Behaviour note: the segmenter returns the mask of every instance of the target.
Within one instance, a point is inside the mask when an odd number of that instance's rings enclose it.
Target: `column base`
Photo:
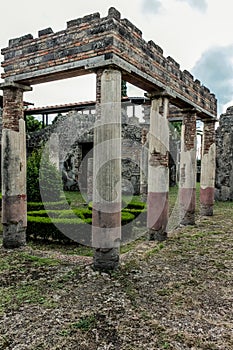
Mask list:
[[[148,187],[146,183],[146,185],[142,185],[141,183],[140,190],[140,197],[142,202],[147,202],[148,191]]]
[[[7,249],[12,249],[21,247],[26,245],[26,228],[21,226],[21,223],[15,224],[11,224],[13,223],[7,225],[3,225],[3,247]]]
[[[162,229],[158,230],[150,229],[148,230],[149,240],[152,241],[157,241],[161,242],[166,240],[167,238],[167,232],[166,232]]]
[[[94,270],[103,271],[108,271],[115,270],[118,268],[119,264],[119,248],[116,248],[106,249],[99,248],[95,250],[94,257],[93,266]]]
[[[201,204],[200,213],[203,216],[213,216],[213,205],[207,205]]]
[[[195,213],[191,212],[186,212],[184,215],[183,214],[180,222],[180,225],[186,226],[189,225],[195,225]]]

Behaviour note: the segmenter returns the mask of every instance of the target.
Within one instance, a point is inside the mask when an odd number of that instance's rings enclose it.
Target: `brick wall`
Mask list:
[[[152,41],[146,42],[142,37],[142,32],[129,21],[121,18],[120,12],[110,7],[107,17],[101,18],[99,13],[97,13],[67,22],[67,28],[54,34],[51,28],[47,28],[38,32],[38,38],[34,38],[31,34],[10,40],[7,48],[1,49],[5,59],[2,64],[4,71],[1,77],[7,80],[20,81],[26,83],[34,83],[40,81],[59,79],[68,74],[72,76],[79,74],[75,69],[84,71],[93,68],[83,67],[75,68],[75,62],[95,58],[95,68],[97,68],[100,57],[104,58],[104,64],[102,60],[100,64],[108,67],[114,54],[139,71],[146,74],[157,81],[155,85],[143,78],[129,74],[123,78],[137,85],[141,78],[146,90],[164,87],[169,87],[173,93],[178,94],[177,101],[180,99],[187,104],[191,101],[213,115],[217,114],[217,105],[215,97],[206,87],[202,86],[199,80],[195,80],[187,70],[181,71],[178,63],[172,57],[163,57],[163,50]]]

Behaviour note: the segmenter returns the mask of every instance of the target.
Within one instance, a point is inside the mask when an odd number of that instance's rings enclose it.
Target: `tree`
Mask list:
[[[172,125],[174,129],[178,134],[179,135],[181,135],[182,123],[182,121],[175,121],[177,122],[172,122]]]
[[[122,80],[121,87],[121,93],[122,97],[127,97],[127,82],[124,80]]]
[[[27,195],[28,201],[36,202],[47,201],[55,201],[59,200],[61,192],[62,187],[62,183],[60,174],[55,165],[50,162],[48,153],[43,148],[34,150],[27,160]]]
[[[36,118],[31,115],[27,115],[26,118],[25,123],[26,121],[26,131],[28,132],[32,132],[42,129],[42,122],[37,120]]]

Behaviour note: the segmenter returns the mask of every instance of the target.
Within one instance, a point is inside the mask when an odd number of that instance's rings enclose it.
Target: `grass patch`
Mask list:
[[[0,288],[0,313],[4,312],[6,309],[17,310],[21,305],[26,304],[43,304],[49,307],[51,302],[47,299],[46,295],[46,291],[41,288],[37,285],[32,283],[24,283],[22,284],[18,284],[17,287],[13,286],[9,287]]]
[[[148,259],[156,254],[163,249],[165,245],[163,244],[165,243],[159,243],[157,246],[147,252],[146,251],[145,258],[146,259]]]
[[[22,255],[21,255],[24,260],[24,262],[31,262],[33,266],[56,266],[60,264],[60,261],[50,258],[44,257],[40,257],[32,255],[30,255],[26,253],[22,253]]]

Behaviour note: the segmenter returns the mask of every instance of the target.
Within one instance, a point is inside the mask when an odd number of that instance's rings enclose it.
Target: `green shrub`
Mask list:
[[[133,202],[128,203],[126,208],[124,209],[137,209],[142,210],[146,207],[146,203],[137,201],[131,201]]]
[[[88,209],[84,208],[79,208],[74,210],[36,210],[28,212],[28,221],[27,234],[28,238],[40,239],[47,240],[70,241],[70,239],[61,232],[83,232],[83,241],[85,241],[85,232],[91,232],[92,216],[92,211]],[[121,222],[123,226],[131,222],[135,217],[135,215],[129,212],[121,212]],[[88,228],[86,224],[90,224]],[[58,224],[58,227],[55,225]]]
[[[38,121],[35,117],[31,115],[27,115],[25,120],[26,122],[26,131],[29,132],[34,132],[39,130],[42,129],[43,125],[41,121]]]
[[[41,196],[39,186],[39,170],[41,155],[41,150],[36,150],[38,151],[33,151],[27,161],[27,197],[28,201],[41,201]]]
[[[27,209],[28,211],[41,210],[47,209],[56,210],[65,210],[68,206],[66,201],[62,200],[54,202],[28,202],[27,205]]]
[[[122,210],[121,217],[121,224],[124,225],[125,225],[129,223],[133,220],[134,220],[135,216],[132,213],[128,212],[123,212]]]
[[[48,202],[54,201],[58,201],[60,198],[62,192],[62,188],[63,188],[61,176],[55,165],[51,163],[48,152],[47,150],[43,150],[43,155],[41,156],[40,167],[39,179],[40,189],[42,192],[42,197],[43,201],[50,201]]]
[[[85,224],[91,224],[91,218],[83,220],[79,218],[54,218],[28,215],[27,237],[30,238],[48,240],[53,240],[57,241],[70,242],[71,240],[65,235],[61,232],[77,232],[84,233],[90,231],[90,226]],[[85,241],[85,235],[82,240]],[[56,225],[54,224],[58,224],[58,228]]]
[[[35,202],[42,202],[41,191],[43,196],[43,201],[58,201],[60,198],[62,186],[62,182],[61,177],[59,173],[54,164],[50,163],[48,152],[42,148],[40,149],[34,150],[27,160],[27,195],[28,201]]]
[[[28,215],[37,217],[38,216],[43,217],[47,217],[48,216],[54,218],[75,218],[75,216],[84,220],[90,218],[92,218],[92,211],[85,208],[79,208],[81,209],[77,209],[71,210],[73,209],[61,210],[49,210],[51,209],[43,210],[38,210],[28,211]]]

